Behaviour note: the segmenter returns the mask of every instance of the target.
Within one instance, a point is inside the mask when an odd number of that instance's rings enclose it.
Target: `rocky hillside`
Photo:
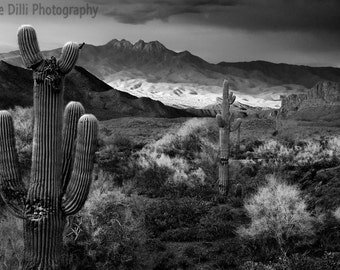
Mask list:
[[[141,40],[133,44],[126,40],[114,39],[101,46],[96,46],[87,44],[83,47],[78,64],[114,88],[131,94],[138,97],[147,97],[160,101],[165,104],[181,108],[201,109],[215,103],[217,97],[221,97],[221,87],[223,79],[228,79],[238,101],[243,104],[255,107],[263,107],[280,108],[280,95],[298,94],[302,93],[320,81],[327,80],[340,82],[340,69],[329,67],[313,67],[271,63],[263,61],[233,63],[223,62],[216,64],[209,63],[187,51],[179,52],[172,51],[157,41],[146,42]],[[14,65],[21,65],[21,60],[16,51],[0,55],[0,59],[4,59]],[[45,52],[45,56],[59,55],[61,49]]]
[[[335,82],[323,81],[318,83],[313,87],[304,93],[302,94],[295,94],[286,96],[282,96],[282,108],[288,115],[301,120],[313,120],[334,121],[340,118],[340,84]]]
[[[288,111],[292,111],[310,107],[316,107],[326,105],[340,105],[340,90],[339,83],[332,82],[328,81],[324,81],[318,83],[312,88],[305,92],[306,93],[295,95],[297,94],[290,95],[286,97],[283,97],[282,102],[282,107]]]
[[[76,66],[72,72],[66,77],[65,90],[65,101],[67,102],[71,100],[80,101],[85,107],[87,111],[93,113],[101,120],[125,116],[158,117],[173,117],[190,116],[191,114],[182,110],[166,106],[160,102],[152,100],[148,98],[139,98],[124,92],[119,91],[115,89],[103,82],[83,68]],[[33,86],[32,71],[11,65],[3,61],[0,61],[0,109],[6,109],[17,105],[22,106],[32,106],[32,90]]]

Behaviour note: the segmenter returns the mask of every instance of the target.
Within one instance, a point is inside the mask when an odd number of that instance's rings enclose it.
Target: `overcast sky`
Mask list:
[[[147,41],[158,40],[171,50],[178,51],[188,50],[192,53],[201,57],[209,62],[216,63],[223,61],[242,61],[261,60],[320,66],[328,65],[340,67],[340,0],[66,0],[54,1],[50,0],[32,1],[7,0],[0,2],[0,52],[5,52],[17,49],[16,32],[18,27],[22,24],[31,24],[37,29],[41,50],[50,49],[62,46],[65,42],[70,40],[98,45],[104,44],[113,39],[125,39],[135,42],[141,39]],[[65,13],[65,7],[86,7],[93,8],[92,13],[84,14],[81,19],[74,11],[70,14],[43,15],[44,9],[53,8],[53,4]],[[21,15],[13,11],[13,7],[19,7],[22,4],[27,4],[27,14]],[[39,5],[43,6],[33,14],[33,6]],[[94,15],[94,8],[98,8],[98,12]]]

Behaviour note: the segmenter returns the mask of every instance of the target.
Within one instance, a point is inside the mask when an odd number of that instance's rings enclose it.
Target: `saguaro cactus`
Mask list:
[[[20,52],[25,65],[33,70],[34,86],[34,123],[32,165],[29,186],[27,190],[21,178],[15,144],[13,122],[11,115],[6,111],[0,111],[0,172],[1,194],[11,211],[17,216],[24,220],[24,250],[23,269],[61,269],[62,236],[67,216],[74,214],[81,209],[88,195],[93,167],[94,154],[96,148],[98,124],[96,118],[90,114],[84,114],[84,107],[79,102],[71,102],[67,105],[63,117],[64,77],[74,66],[79,54],[79,45],[70,41],[64,45],[60,59],[44,59],[39,49],[35,31],[31,26],[25,25],[18,29],[18,40]]]
[[[237,131],[237,135],[236,150],[236,155],[238,159],[240,155],[240,149],[241,133],[241,126],[242,122],[240,121],[236,122],[237,124],[235,126],[235,127]]]
[[[222,111],[222,115],[218,113],[216,117],[219,128],[220,148],[219,178],[219,190],[221,195],[227,195],[230,188],[229,169],[230,140],[230,132],[237,130],[241,124],[240,118],[235,121],[235,115],[232,113],[230,113],[230,106],[235,102],[236,98],[231,91],[229,94],[229,84],[226,79],[223,84],[223,94]]]

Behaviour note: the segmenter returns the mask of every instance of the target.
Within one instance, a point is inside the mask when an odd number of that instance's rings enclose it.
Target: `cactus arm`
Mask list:
[[[229,126],[231,126],[231,123],[234,122],[235,118],[235,114],[234,113],[230,113],[229,118]]]
[[[6,203],[12,213],[16,216],[22,218],[24,217],[25,205],[25,199],[27,191],[22,180],[19,168],[18,160],[15,143],[14,130],[13,120],[11,114],[6,111],[0,111],[0,187],[1,195],[3,199]]]
[[[22,264],[24,270],[33,269],[61,269],[61,262],[63,233],[67,215],[73,214],[82,207],[89,191],[92,173],[94,156],[97,140],[97,119],[91,115],[84,115],[80,117],[84,112],[84,108],[78,103],[72,103],[68,105],[64,116],[65,124],[63,130],[63,109],[64,77],[74,66],[78,57],[80,48],[78,44],[72,42],[66,43],[62,50],[61,58],[57,61],[54,57],[44,60],[40,52],[35,32],[31,26],[21,26],[18,31],[18,42],[23,61],[25,66],[33,69],[34,87],[34,126],[32,160],[31,178],[24,205],[24,256]],[[5,154],[0,153],[0,169],[13,161],[6,159],[1,159]],[[1,176],[2,186],[9,185],[6,178],[15,178],[10,183],[16,183],[16,177],[5,177]],[[15,142],[13,140],[11,150],[3,152],[14,153]],[[71,156],[76,148],[74,163]],[[74,137],[78,137],[75,144]],[[74,169],[70,174],[72,165]],[[63,142],[62,138],[63,134],[65,138]],[[7,147],[8,143],[2,145]]]
[[[70,72],[73,68],[78,58],[79,54],[80,47],[77,43],[73,42],[68,42],[63,46],[60,59],[58,61],[58,65],[62,74],[66,74]]]
[[[232,126],[231,124],[230,131],[231,132],[233,132],[239,129],[242,123],[242,120],[239,118],[237,118],[234,122]]]
[[[230,105],[229,100],[229,82],[226,80],[224,80],[223,85],[223,93],[222,110],[222,116],[224,119],[228,119],[229,117],[229,109]]]
[[[95,151],[96,151],[97,143],[98,123],[96,118],[90,114],[85,114],[79,120],[75,158],[72,172],[69,184],[65,193],[62,206],[64,210],[65,215],[72,215],[78,212],[83,206],[88,195],[91,182]]]
[[[33,27],[29,25],[22,25],[18,30],[18,41],[20,53],[25,66],[28,68],[32,68],[34,69],[38,64],[42,62],[43,58],[42,54],[40,51],[37,39],[37,36],[35,31]]]
[[[236,98],[236,96],[234,96],[233,92],[230,92],[229,95],[229,104],[231,105],[235,102]]]
[[[79,50],[80,50],[84,47],[85,43],[84,41],[83,43],[79,45]]]
[[[72,167],[73,165],[74,157],[73,153],[75,148],[75,143],[77,136],[77,126],[79,118],[84,114],[85,114],[85,110],[81,103],[77,102],[69,102],[65,109],[64,114],[63,137],[62,152],[63,152],[62,175],[62,189],[63,193],[65,192],[71,176]]]
[[[221,114],[217,114],[216,117],[217,122],[219,127],[221,128],[225,127],[226,124],[224,120],[223,119],[222,115]]]

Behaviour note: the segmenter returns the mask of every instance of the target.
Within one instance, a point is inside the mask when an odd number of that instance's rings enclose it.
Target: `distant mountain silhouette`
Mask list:
[[[173,117],[190,116],[190,114],[182,110],[166,106],[160,102],[147,98],[138,98],[127,93],[114,89],[93,75],[82,67],[76,66],[66,78],[65,87],[65,102],[73,100],[81,102],[85,107],[87,112],[94,113],[98,118],[102,120],[125,116],[163,117],[171,118]],[[32,71],[11,65],[3,61],[0,61],[0,109],[6,109],[17,105],[22,106],[32,106],[33,100],[33,86]]]
[[[116,89],[141,97],[143,96],[162,101],[165,104],[181,108],[188,108],[201,109],[214,103],[217,97],[221,97],[221,86],[224,79],[229,79],[231,90],[236,91],[237,100],[244,105],[276,108],[280,106],[280,95],[298,94],[306,91],[320,81],[329,81],[340,82],[340,69],[331,67],[314,67],[284,64],[278,64],[262,61],[243,62],[235,63],[222,62],[218,64],[212,64],[187,51],[175,52],[167,48],[158,41],[147,42],[140,40],[134,44],[126,40],[114,39],[104,45],[98,46],[86,44],[83,48],[77,64],[90,72]],[[0,58],[14,65],[22,65],[18,51],[5,54],[0,54]],[[60,49],[44,52],[47,57],[60,54]]]
[[[254,61],[250,62],[240,62],[232,63],[222,62],[217,65],[227,69],[236,68],[248,72],[252,72],[256,71],[260,72],[264,75],[275,80],[284,84],[299,84],[305,86],[306,88],[310,88],[320,81],[327,80],[336,82],[340,80],[340,69],[332,67],[312,67],[301,65],[293,65],[281,63],[279,64],[275,64],[270,62],[262,61]]]

